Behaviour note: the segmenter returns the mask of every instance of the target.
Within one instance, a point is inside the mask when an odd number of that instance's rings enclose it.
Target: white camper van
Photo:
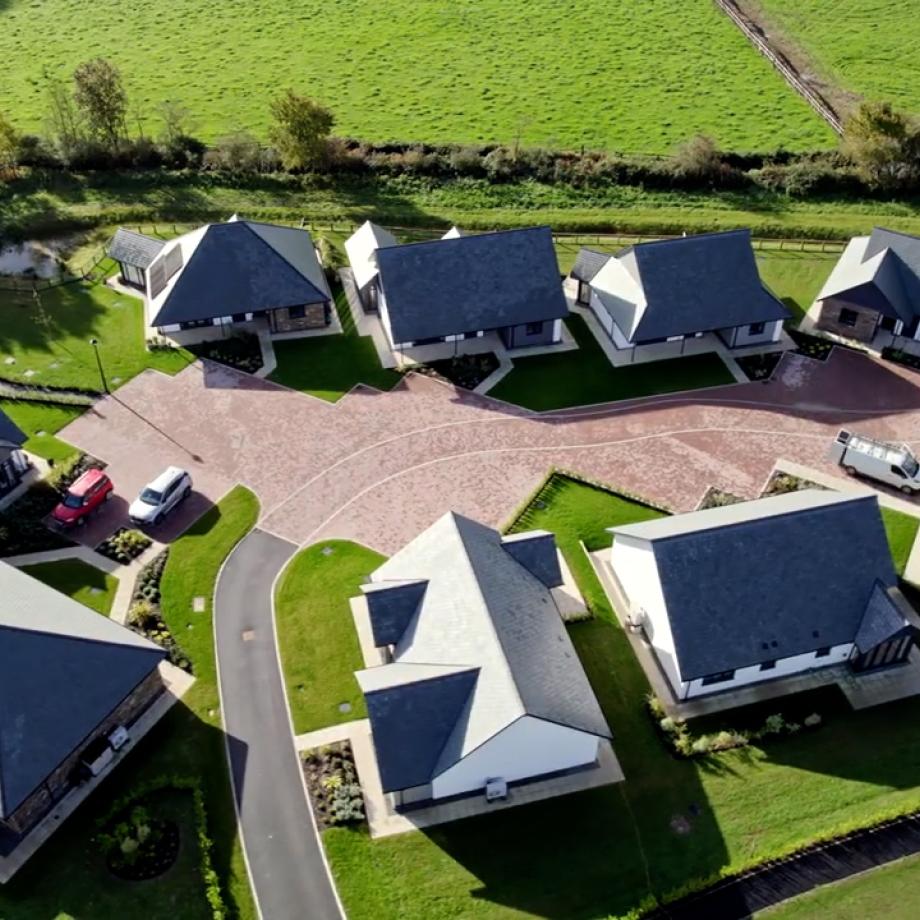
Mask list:
[[[908,494],[920,493],[920,465],[914,454],[907,446],[888,443],[841,430],[836,437],[831,453],[849,475],[867,477],[897,488]]]

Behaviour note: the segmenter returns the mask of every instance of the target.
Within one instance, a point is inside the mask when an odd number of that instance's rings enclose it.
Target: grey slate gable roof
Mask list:
[[[624,536],[649,540],[657,566],[682,679],[689,680],[854,641],[876,586],[895,587],[896,577],[876,496],[854,496],[810,490],[613,529],[615,539]]]
[[[7,564],[0,562],[0,767],[0,817],[9,816],[66,757],[86,741],[93,731],[166,656],[163,649],[111,620],[96,613]]]
[[[610,253],[606,253],[591,249],[583,246],[579,251],[570,274],[570,277],[588,284],[608,260],[613,257]]]
[[[859,651],[864,654],[907,628],[911,625],[894,596],[896,590],[877,582],[872,592],[854,641]]]
[[[866,252],[867,259],[885,250],[896,256],[896,260],[901,289],[906,296],[907,304],[914,315],[920,315],[920,237],[880,228],[874,228],[870,237]]]
[[[330,295],[317,260],[310,235],[305,231],[235,220],[208,226],[197,246],[189,257],[151,324],[161,326],[279,308],[327,302]]]
[[[748,230],[739,230],[637,244],[616,257],[620,258],[630,251],[634,256],[647,305],[632,338],[636,344],[652,340],[762,322],[772,322],[789,318],[791,313],[765,286],[760,278]]]
[[[607,738],[611,734],[547,586],[510,555],[496,531],[460,515],[447,514],[429,527],[372,574],[374,584],[426,580],[427,586],[419,608],[394,649],[393,663],[359,672],[361,687],[386,687],[411,682],[413,668],[425,678],[444,676],[435,668],[476,671],[477,677],[458,713],[450,706],[453,724],[426,782],[445,771],[521,717],[528,715]],[[372,725],[379,761],[388,757],[393,745],[382,722],[376,726]],[[418,784],[418,775],[394,766],[390,777],[396,789]],[[420,739],[418,757],[426,762],[430,746],[424,735]],[[401,744],[408,745],[410,758],[415,746],[411,736],[400,734]],[[394,708],[401,699],[398,694],[387,697]]]
[[[142,269],[147,269],[164,247],[165,241],[151,237],[120,227],[116,232],[108,247],[108,256],[118,262]]]
[[[375,253],[394,345],[449,335],[564,318],[568,313],[550,229],[546,226],[457,237],[381,248]]]
[[[4,443],[20,447],[26,442],[26,436],[10,418],[0,408],[0,444]]]

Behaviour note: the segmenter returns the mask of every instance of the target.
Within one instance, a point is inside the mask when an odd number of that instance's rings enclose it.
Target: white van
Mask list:
[[[892,444],[841,430],[838,434],[832,449],[832,455],[850,476],[861,475],[889,485],[909,494],[920,493],[920,465],[912,451],[905,445]]]

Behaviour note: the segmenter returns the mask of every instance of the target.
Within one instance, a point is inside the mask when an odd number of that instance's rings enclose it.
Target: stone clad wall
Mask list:
[[[69,777],[80,760],[81,754],[91,740],[110,731],[119,725],[130,726],[152,703],[165,689],[158,669],[154,669],[103,721],[49,776],[43,784],[37,789],[7,818],[2,823],[18,834],[22,834],[45,815],[70,789]]]
[[[325,327],[328,323],[328,306],[324,304],[311,304],[305,306],[305,313],[303,317],[291,318],[289,308],[281,308],[272,312],[272,330],[279,333],[301,331]]]
[[[819,317],[816,323],[816,328],[865,343],[872,342],[877,330],[879,315],[876,311],[859,307],[831,298],[827,298],[822,303]],[[841,309],[848,309],[858,314],[856,326],[849,326],[841,324],[838,319]]]

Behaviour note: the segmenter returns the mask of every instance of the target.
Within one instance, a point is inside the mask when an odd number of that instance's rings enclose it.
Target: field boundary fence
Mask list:
[[[822,94],[803,81],[798,71],[786,57],[772,45],[759,26],[743,13],[734,0],[713,0],[716,4],[735,24],[755,47],[767,58],[786,80],[832,128],[840,136],[843,131],[843,125],[840,117],[834,108]]]

